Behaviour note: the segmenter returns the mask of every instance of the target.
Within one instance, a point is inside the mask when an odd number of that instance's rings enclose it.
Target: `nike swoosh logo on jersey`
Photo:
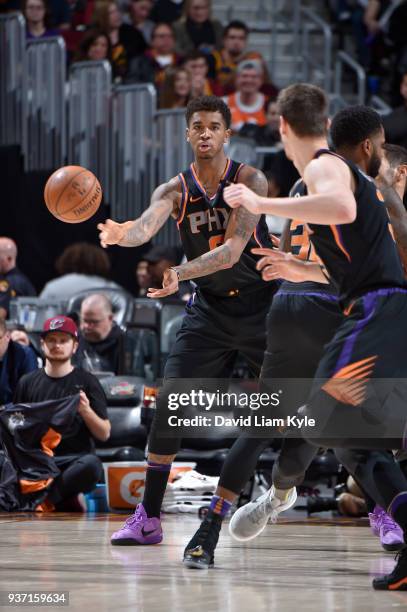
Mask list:
[[[149,535],[150,535],[156,531],[156,529],[154,529],[150,531],[145,531],[143,526],[141,530],[143,536],[146,537]]]
[[[202,199],[202,196],[196,197],[192,197],[191,195],[190,200],[190,202],[193,203],[198,201]]]

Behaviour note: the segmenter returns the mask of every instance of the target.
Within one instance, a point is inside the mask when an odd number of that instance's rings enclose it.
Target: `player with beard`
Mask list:
[[[94,440],[106,441],[110,434],[110,423],[107,416],[106,399],[104,392],[97,378],[90,373],[72,365],[72,358],[78,347],[78,329],[73,320],[64,316],[58,316],[47,320],[44,324],[41,342],[41,348],[45,358],[45,367],[21,377],[17,386],[14,399],[15,403],[32,403],[61,398],[80,393],[80,401],[77,414],[71,430],[64,434],[61,440],[55,439],[55,462],[62,473],[54,480],[47,499],[48,507],[66,511],[82,510],[78,500],[78,494],[93,491],[103,472],[101,462],[94,452]]]
[[[329,311],[316,282],[311,296],[304,295],[304,284],[312,267],[321,275],[320,282],[326,282],[317,265],[310,262],[304,262],[302,254],[310,249],[309,239],[299,244],[299,228],[304,227],[295,222],[288,222],[289,234],[287,240],[283,233],[282,241],[286,248],[291,247],[291,252],[256,250],[264,256],[258,265],[266,281],[281,278],[297,282],[283,284],[273,301],[269,322],[273,332],[270,336],[263,371],[273,380],[278,372],[277,364],[281,361],[298,376],[308,370],[310,378],[318,365],[318,333],[329,320]],[[372,109],[365,106],[354,106],[342,110],[333,118],[331,128],[331,139],[338,153],[358,166],[363,172],[373,177],[381,170],[376,182],[386,196],[385,201],[401,257],[405,262],[407,255],[407,216],[402,200],[405,189],[407,152],[399,147],[384,144],[381,117]],[[295,486],[301,483],[304,474],[316,452],[305,440],[298,440],[296,450],[292,451],[293,439],[285,442],[273,472],[273,488],[259,498],[239,509],[233,516],[229,526],[233,538],[244,541],[252,539],[261,533],[270,518],[277,519],[278,514],[289,507],[282,500],[293,498]],[[383,548],[390,550],[399,549],[403,542],[401,530],[394,520],[383,511],[384,504],[372,477],[375,461],[395,463],[392,453],[372,452],[362,450],[336,449],[336,453],[341,462],[353,473],[365,493],[372,529],[380,537]],[[298,353],[298,339],[305,335],[312,339],[308,347]],[[293,331],[293,321],[297,321],[295,334],[297,344],[285,342]],[[304,195],[304,185],[301,180],[292,191]],[[299,387],[297,403],[301,401],[301,394],[303,390]],[[342,316],[331,323],[337,326],[342,320]],[[323,345],[319,344],[319,355],[322,356]],[[302,359],[307,370],[299,368]],[[257,453],[261,452],[262,448],[259,442]],[[297,301],[297,310],[293,310]],[[281,329],[281,336],[276,330]]]
[[[262,373],[263,391],[272,392],[273,388],[283,389],[282,397],[288,414],[294,414],[297,407],[306,400],[324,346],[333,336],[343,317],[338,302],[336,289],[327,279],[318,262],[303,223],[299,221],[289,221],[281,240],[282,247],[291,253],[267,249],[255,249],[254,253],[265,256],[258,264],[265,280],[286,279],[273,299],[267,322],[269,333]],[[250,540],[263,531],[269,519],[276,520],[279,513],[291,507],[296,501],[295,487],[302,483],[305,473],[317,450],[301,438],[291,438],[284,441],[282,450],[273,470],[273,487],[259,498],[242,507],[233,515],[229,528],[232,536],[241,541]],[[366,173],[376,177],[383,153],[384,134],[380,115],[368,107],[361,106],[347,109],[333,118],[332,137],[341,148],[340,152],[354,162]],[[238,496],[255,467],[258,458],[270,438],[260,439],[244,435],[234,445],[228,455],[222,470],[220,481]],[[326,138],[327,128],[326,100],[319,89],[311,89],[304,101],[308,102],[306,127],[309,145],[316,151],[328,145]],[[205,519],[185,549],[184,563],[187,567],[205,569],[214,562],[215,541]],[[349,466],[358,467],[359,482],[370,478],[367,484],[379,506],[382,502],[371,482],[370,466],[365,467],[361,456],[347,456]],[[304,183],[300,179],[293,188],[290,195],[298,197],[304,194]],[[392,522],[393,532],[397,532],[398,526]],[[390,528],[390,517],[386,517],[387,525]],[[279,416],[274,409],[272,417]],[[404,225],[404,240],[407,232]],[[389,461],[394,461],[390,454]]]
[[[312,86],[297,83],[279,94],[282,139],[287,153],[292,158],[304,181],[307,195],[302,198],[286,198],[276,199],[260,198],[242,185],[231,186],[225,190],[225,198],[232,208],[243,206],[253,213],[263,212],[289,218],[297,217],[306,223],[312,244],[338,289],[340,303],[345,315],[333,338],[324,348],[324,354],[318,365],[309,401],[301,413],[316,423],[315,432],[301,432],[311,444],[339,448],[403,448],[403,394],[393,393],[389,402],[388,388],[375,388],[375,394],[366,396],[367,384],[372,379],[406,378],[407,348],[400,338],[407,312],[407,287],[397,249],[390,231],[388,214],[384,205],[384,198],[373,183],[355,165],[323,146],[316,150],[306,134],[307,106],[303,101]],[[372,479],[388,511],[403,530],[405,541],[407,529],[407,481],[403,474],[387,461],[378,459],[373,466]],[[407,546],[400,553],[396,567],[390,575],[373,580],[374,588],[396,590],[407,588]],[[395,419],[399,424],[397,441],[379,437],[386,423],[382,419]],[[354,434],[355,426],[360,428],[358,436]],[[369,436],[364,433],[369,421]]]
[[[178,381],[190,379],[228,379],[232,373],[237,354],[242,353],[255,375],[259,375],[265,344],[265,320],[276,285],[266,283],[256,269],[257,259],[250,250],[259,243],[271,245],[264,216],[250,214],[242,209],[232,212],[224,202],[223,193],[225,185],[240,180],[260,195],[267,194],[267,182],[262,172],[227,158],[223,149],[230,136],[231,113],[221,98],[203,96],[190,102],[186,110],[187,136],[196,158],[189,168],[155,190],[150,205],[138,220],[120,224],[109,220],[99,225],[101,245],[138,246],[150,240],[171,216],[177,221],[182,243],[188,262],[165,270],[162,289],[149,289],[148,297],[160,298],[177,293],[180,281],[194,279],[198,289],[186,309],[186,313],[165,367],[163,386],[159,395],[150,437],[145,489],[143,501],[121,529],[112,535],[112,545],[156,544],[162,541],[160,511],[172,462],[180,447],[182,434],[172,431],[168,423],[168,394],[179,389]],[[228,492],[220,484],[208,518],[217,538],[222,518],[230,507]]]

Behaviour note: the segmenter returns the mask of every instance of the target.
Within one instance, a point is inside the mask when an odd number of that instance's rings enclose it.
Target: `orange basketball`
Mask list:
[[[56,218],[67,223],[79,223],[87,220],[98,210],[102,197],[102,190],[98,180],[92,172],[80,166],[67,166],[59,169],[50,176],[46,184],[44,192],[44,198],[48,209]]]

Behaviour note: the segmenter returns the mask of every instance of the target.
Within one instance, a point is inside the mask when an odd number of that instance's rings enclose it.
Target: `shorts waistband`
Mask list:
[[[403,294],[407,294],[407,288],[397,287],[388,287],[386,288],[381,288],[374,290],[368,291],[351,299],[347,305],[344,305],[342,309],[345,315],[349,315],[355,303],[361,299],[368,297],[385,297],[396,293]]]
[[[224,299],[230,298],[245,297],[249,295],[261,292],[266,292],[267,290],[271,293],[275,293],[279,289],[280,283],[276,281],[262,285],[248,286],[241,288],[234,288],[224,293],[213,293],[204,289],[197,288],[196,291],[204,296],[208,296],[212,298],[219,298]]]

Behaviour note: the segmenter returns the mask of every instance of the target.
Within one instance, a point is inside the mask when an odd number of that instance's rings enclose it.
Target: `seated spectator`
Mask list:
[[[24,347],[28,347],[32,350],[35,355],[37,362],[37,367],[43,367],[43,360],[41,352],[40,347],[32,342],[30,338],[24,329],[15,328],[10,330],[10,336],[12,341],[18,343]]]
[[[11,334],[7,328],[4,320],[0,319],[0,405],[11,402],[19,380],[24,375],[37,369],[38,365],[36,356],[33,350],[29,347],[25,347],[11,339]]]
[[[6,293],[10,287],[11,297],[20,296],[36,296],[36,291],[30,280],[17,268],[17,257],[18,253],[16,243],[11,239],[7,237],[0,237],[0,293]]]
[[[175,67],[180,63],[180,59],[175,50],[175,41],[173,29],[169,24],[161,23],[155,26],[152,32],[151,43],[151,49],[147,50],[143,55],[133,59],[130,63],[128,74],[126,80],[127,83],[143,83],[147,82],[154,83],[159,91],[165,79],[165,70],[170,67]]]
[[[116,2],[105,3],[97,4],[93,19],[96,27],[100,30],[108,34],[110,41],[112,62],[115,76],[122,77],[126,75],[129,61],[134,57],[143,54],[147,46],[142,34],[136,29],[130,25],[123,23],[122,15]]]
[[[274,98],[268,102],[267,106],[266,117],[267,123],[264,125],[259,125],[251,123],[245,123],[240,130],[239,135],[251,138],[255,141],[258,146],[274,146],[281,143],[281,139],[279,130],[280,118],[277,102]]]
[[[179,108],[185,108],[190,100],[191,94],[191,78],[188,72],[183,67],[179,67],[175,68],[171,68],[167,70],[160,97],[160,108],[166,108],[170,109]]]
[[[80,313],[80,338],[79,349],[74,361],[77,365],[91,371],[107,371],[119,374],[121,352],[124,334],[120,327],[114,322],[111,301],[104,294],[91,294],[82,301]]]
[[[219,21],[211,18],[211,4],[210,0],[185,0],[184,15],[179,21],[174,24],[174,29],[176,40],[176,50],[181,55],[186,55],[195,49],[201,50],[207,53],[220,48],[222,40],[223,27]]]
[[[41,344],[45,359],[45,367],[23,377],[18,383],[14,399],[15,403],[29,403],[61,398],[80,393],[80,404],[71,430],[64,434],[58,446],[54,449],[55,461],[61,472],[51,485],[47,501],[49,507],[64,511],[82,510],[78,500],[78,494],[92,491],[102,475],[102,463],[94,453],[94,440],[106,441],[110,435],[110,423],[107,416],[106,398],[100,383],[92,374],[72,365],[72,358],[78,347],[78,330],[72,319],[60,315],[47,320],[44,325]]]
[[[155,0],[153,8],[150,15],[151,19],[156,23],[172,23],[176,21],[181,17],[182,13],[183,2],[179,0]]]
[[[213,91],[211,83],[207,76],[209,68],[208,64],[207,57],[203,52],[197,50],[192,52],[184,59],[183,66],[191,76],[191,97],[193,98],[205,95],[213,95]]]
[[[235,20],[229,23],[224,30],[222,47],[219,51],[215,50],[209,57],[210,72],[209,72],[210,78],[214,79],[216,87],[215,95],[226,95],[235,92],[235,83],[236,71],[239,63],[245,60],[256,60],[261,63],[263,70],[263,88],[266,83],[271,86],[271,91],[263,91],[270,96],[275,96],[277,92],[274,86],[269,83],[269,77],[265,60],[259,52],[255,51],[250,51],[247,49],[249,33],[248,27],[243,22]]]
[[[8,282],[4,280],[0,280],[0,319],[7,319],[9,316],[10,306],[10,302],[13,296],[11,289]]]
[[[41,298],[54,299],[67,299],[83,290],[90,289],[110,288],[121,289],[121,287],[109,279],[111,267],[107,253],[100,247],[84,242],[79,243],[75,243],[66,248],[56,261],[55,267],[60,276],[57,278],[48,282],[44,287],[40,295]]]
[[[152,286],[152,280],[148,270],[148,263],[145,259],[138,262],[136,267],[135,274],[138,288],[137,297],[141,298],[142,297],[146,297],[147,292],[148,288]]]
[[[58,35],[58,30],[49,28],[49,17],[45,0],[23,0],[22,11],[26,21],[26,39],[36,39],[49,37]]]
[[[403,100],[403,104],[384,117],[383,118],[383,122],[387,141],[393,144],[397,144],[402,146],[407,147],[407,69],[402,76],[400,87],[400,93]]]
[[[106,60],[112,63],[112,59],[110,39],[106,33],[100,30],[89,30],[82,39],[80,43],[79,48],[74,58],[74,61],[97,61]]]
[[[137,29],[143,36],[147,46],[151,43],[152,33],[154,26],[154,22],[149,18],[153,5],[152,0],[132,0],[130,4],[129,11],[132,27]]]
[[[238,133],[244,124],[251,123],[260,126],[266,125],[266,116],[265,109],[266,99],[263,93],[260,92],[263,78],[263,73],[261,65],[257,60],[245,60],[238,65],[236,77],[236,92],[226,97],[225,100],[231,111],[232,119],[231,128],[233,132]]]

